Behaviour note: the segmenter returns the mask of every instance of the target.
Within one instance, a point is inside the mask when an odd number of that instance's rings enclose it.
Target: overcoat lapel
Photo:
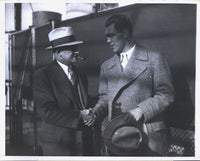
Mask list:
[[[114,98],[117,94],[123,87],[132,82],[144,72],[147,68],[148,55],[147,53],[142,51],[141,49],[136,46],[134,52],[133,52],[131,57],[124,71],[119,73],[119,78],[116,86],[115,91],[113,94]],[[120,71],[119,70],[120,63],[118,64],[117,64],[112,68],[112,72]],[[119,62],[117,61],[116,61],[117,63]]]

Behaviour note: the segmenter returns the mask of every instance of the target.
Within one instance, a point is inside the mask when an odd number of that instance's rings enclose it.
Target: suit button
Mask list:
[[[152,79],[152,76],[150,74],[149,79]]]
[[[137,97],[136,102],[140,102],[141,100],[142,99],[138,98]]]

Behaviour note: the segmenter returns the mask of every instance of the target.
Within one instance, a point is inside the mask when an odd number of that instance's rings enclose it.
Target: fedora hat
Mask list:
[[[145,154],[145,149],[148,149],[148,137],[139,126],[136,121],[131,121],[131,122],[126,119],[128,114],[122,114],[118,116],[110,121],[110,122],[106,127],[104,131],[103,136],[104,142],[110,152],[115,155],[132,155],[130,156],[137,155],[143,155],[144,152]]]
[[[49,40],[51,44],[52,45],[46,48],[47,50],[54,49],[62,47],[72,46],[76,45],[81,44],[84,42],[82,41],[76,41],[75,38],[74,32],[72,27],[68,26],[69,27],[61,27],[53,29],[48,35]]]

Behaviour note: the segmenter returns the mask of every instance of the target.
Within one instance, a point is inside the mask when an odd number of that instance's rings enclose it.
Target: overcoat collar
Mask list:
[[[132,55],[129,60],[127,65],[123,72],[121,71],[121,67],[118,56],[116,54],[113,58],[113,62],[112,60],[110,64],[109,62],[108,70],[110,71],[107,71],[119,75],[119,79],[118,79],[114,94],[114,98],[121,89],[122,91],[124,87],[133,81],[147,69],[147,63],[149,59],[147,51],[137,46],[135,46],[135,50],[133,51]]]

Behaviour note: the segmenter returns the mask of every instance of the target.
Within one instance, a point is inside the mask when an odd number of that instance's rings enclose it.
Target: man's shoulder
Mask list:
[[[142,57],[147,59],[148,60],[153,60],[161,56],[162,54],[158,51],[143,47],[139,46],[136,47],[137,53],[136,57],[141,58]]]
[[[118,57],[115,53],[115,55],[108,59],[102,63],[102,68],[109,68],[115,64],[116,62],[117,60],[118,62]]]
[[[47,65],[39,68],[34,72],[34,75],[45,75],[50,72],[51,72],[51,69],[54,63],[51,63]]]
[[[143,53],[154,54],[152,55],[156,54],[154,55],[160,54],[159,51],[158,51],[148,48],[141,46],[137,45],[136,48],[136,50],[141,51],[139,52]]]

